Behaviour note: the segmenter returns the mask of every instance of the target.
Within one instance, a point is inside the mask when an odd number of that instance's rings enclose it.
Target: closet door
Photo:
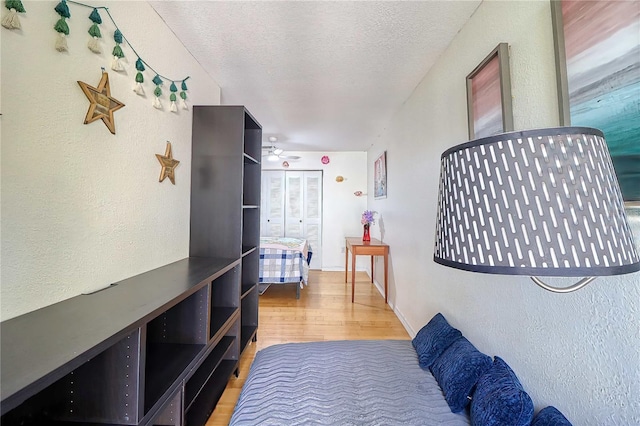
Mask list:
[[[295,238],[306,238],[304,230],[304,208],[303,185],[303,176],[304,172],[298,171],[285,171],[285,236]]]
[[[303,174],[303,197],[304,201],[303,208],[303,234],[308,241],[313,252],[312,259],[310,266],[311,269],[321,269],[322,261],[322,238],[322,171],[305,171]]]
[[[282,171],[278,170],[270,171],[264,170],[262,174],[261,217],[261,236],[270,237],[281,237],[304,238],[308,240],[313,253],[310,268],[315,269],[322,269],[322,171]]]
[[[284,171],[262,171],[261,218],[261,236],[270,237],[285,237],[284,217],[285,203],[285,186]]]

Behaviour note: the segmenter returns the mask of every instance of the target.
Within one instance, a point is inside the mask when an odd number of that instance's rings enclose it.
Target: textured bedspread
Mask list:
[[[307,284],[308,278],[309,266],[307,261],[310,250],[307,240],[291,238],[260,238],[259,283],[296,283]]]
[[[230,425],[436,425],[453,426],[470,424],[468,416],[451,412],[436,381],[431,374],[419,367],[415,351],[410,341],[383,340],[379,341],[339,341],[285,344],[272,346],[258,352],[237,403]]]

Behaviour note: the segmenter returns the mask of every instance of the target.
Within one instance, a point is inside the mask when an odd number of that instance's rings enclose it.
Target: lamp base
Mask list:
[[[598,277],[586,277],[574,284],[570,286],[566,287],[557,287],[551,286],[543,282],[540,278],[536,277],[531,277],[532,280],[539,286],[546,290],[556,293],[567,293],[575,291],[585,286],[595,280]]]

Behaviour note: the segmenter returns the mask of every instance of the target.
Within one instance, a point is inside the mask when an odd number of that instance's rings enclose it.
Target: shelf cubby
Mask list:
[[[262,128],[249,112],[245,110],[244,113],[244,124],[243,147],[243,153],[259,161],[261,157],[262,147]]]
[[[185,409],[188,411],[196,398],[200,393],[206,383],[222,361],[223,361],[232,348],[236,338],[235,336],[225,336],[217,343],[207,355],[203,362],[185,382],[185,395],[184,399]]]
[[[242,290],[241,299],[242,300],[252,291],[257,288],[257,284],[247,284],[242,286]]]
[[[242,258],[241,316],[241,326],[240,351],[245,350],[250,341],[255,341],[258,325],[258,291],[259,269],[259,250],[256,249]]]
[[[136,329],[113,345],[81,365],[26,401],[2,418],[2,425],[23,425],[62,424],[79,422],[101,424],[136,425],[143,418],[141,381],[138,370],[141,360],[140,329]]]
[[[207,343],[208,295],[208,287],[205,286],[168,310],[162,313],[147,324],[146,331],[145,399],[145,413],[149,412],[178,379],[188,366],[194,362]]]
[[[56,417],[61,420],[76,421],[80,420],[101,423],[109,423],[135,425],[141,420],[144,414],[142,408],[142,382],[139,372],[139,366],[141,362],[141,329],[136,330],[112,346],[79,367],[58,381],[58,392],[67,396],[60,407],[61,411]]]
[[[210,329],[209,339],[214,340],[219,337],[221,333],[224,333],[239,312],[240,304],[240,275],[241,269],[239,264],[219,277],[211,283],[211,296]]]
[[[197,398],[185,414],[185,425],[204,425],[214,409],[217,402],[220,398],[224,390],[231,375],[237,367],[237,361],[227,360],[223,360],[215,371],[216,377],[209,380],[203,388]]]
[[[240,319],[237,318],[225,336],[219,340],[203,362],[186,381],[185,388],[185,421],[187,425],[195,424],[199,425],[204,424],[213,411],[218,400],[222,394],[232,373],[238,369],[239,349]]]
[[[260,236],[260,210],[256,208],[245,208],[242,212],[243,217],[242,224],[242,249],[244,255],[248,250],[259,246]]]
[[[248,206],[260,206],[261,186],[261,164],[250,161],[249,162],[246,156],[243,166],[243,205]]]

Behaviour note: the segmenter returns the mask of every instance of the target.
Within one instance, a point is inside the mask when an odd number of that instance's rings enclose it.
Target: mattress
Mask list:
[[[419,368],[416,353],[409,340],[379,340],[375,341],[333,341],[302,343],[293,343],[271,346],[257,353],[232,415],[230,425],[435,425],[455,426],[470,425],[468,415],[451,412],[437,383],[432,374]]]

